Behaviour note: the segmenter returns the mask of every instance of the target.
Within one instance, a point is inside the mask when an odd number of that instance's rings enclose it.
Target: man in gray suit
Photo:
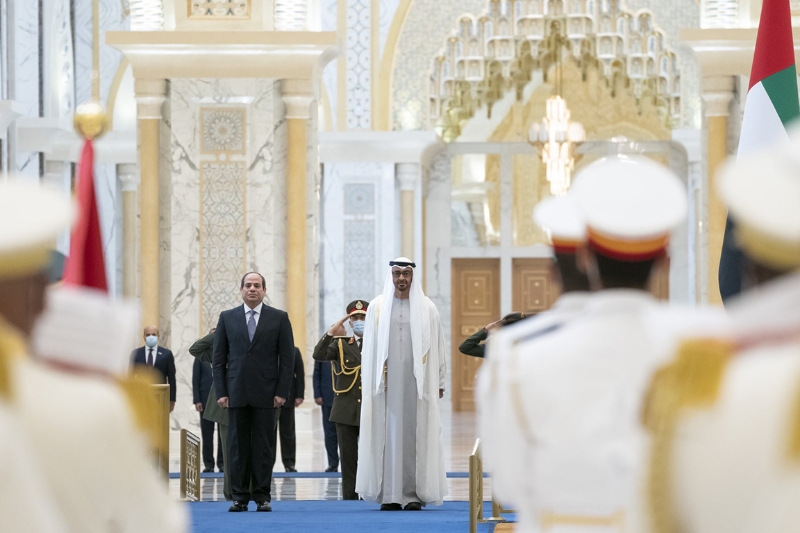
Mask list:
[[[270,490],[275,454],[278,410],[288,399],[294,368],[294,343],[291,325],[287,313],[263,304],[265,293],[265,280],[259,273],[249,272],[243,277],[240,286],[241,294],[244,304],[221,313],[215,335],[213,354],[213,375],[219,406],[229,410],[228,448],[226,452],[226,470],[230,470],[231,490],[234,502],[229,512],[245,512],[251,499],[257,503],[257,511],[270,512]]]

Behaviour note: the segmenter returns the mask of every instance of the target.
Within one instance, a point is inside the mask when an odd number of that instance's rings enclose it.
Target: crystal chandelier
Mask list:
[[[570,121],[570,112],[564,99],[557,94],[548,98],[546,102],[546,115],[542,122],[532,124],[529,134],[529,141],[540,149],[542,154],[542,160],[546,166],[546,177],[550,185],[551,194],[558,196],[565,195],[571,183],[571,174],[574,167],[573,151],[575,146],[585,140],[585,134],[583,126],[579,123]]]

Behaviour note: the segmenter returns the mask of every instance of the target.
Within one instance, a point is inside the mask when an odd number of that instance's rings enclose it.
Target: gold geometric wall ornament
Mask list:
[[[212,108],[201,108],[201,122],[200,133],[201,137],[200,154],[217,154],[221,153],[240,154],[245,154],[244,132],[245,128],[245,108]]]
[[[216,324],[219,311],[237,305],[237,293],[231,289],[229,280],[237,280],[246,269],[246,239],[247,235],[246,214],[247,165],[244,159],[247,149],[246,134],[247,122],[246,109],[242,107],[203,106],[199,108],[198,136],[200,160],[198,166],[200,187],[199,192],[200,221],[199,234],[199,260],[198,264],[200,287],[200,331],[207,331]]]
[[[668,127],[680,118],[680,77],[676,53],[666,44],[666,34],[653,23],[653,14],[644,9],[635,13],[622,7],[620,0],[489,0],[486,12],[478,17],[468,14],[462,16],[453,35],[449,37],[441,54],[434,58],[431,80],[430,110],[437,131],[446,142],[456,139],[465,123],[484,105],[491,117],[491,107],[508,91],[513,90],[517,99],[522,99],[524,88],[530,81],[534,72],[541,72],[545,82],[554,65],[575,60],[584,74],[582,82],[586,82],[587,71],[595,66],[599,75],[597,81],[609,87],[614,98],[623,90],[632,92],[638,105],[647,102],[661,109],[662,119]]]
[[[249,19],[251,15],[251,4],[253,0],[191,0],[188,4],[188,18],[191,20],[218,20]]]

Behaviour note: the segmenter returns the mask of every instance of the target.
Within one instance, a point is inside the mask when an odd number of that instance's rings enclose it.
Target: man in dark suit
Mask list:
[[[211,364],[196,358],[194,362],[192,378],[193,386],[193,402],[196,409],[200,414],[200,420],[203,451],[204,472],[214,472],[214,433],[215,425],[213,421],[205,419],[204,415],[213,382]],[[218,434],[217,455],[217,466],[220,472],[224,472],[224,457],[220,430]],[[215,330],[213,328],[210,333],[213,334]]]
[[[131,357],[134,375],[138,366],[148,366],[158,371],[164,379],[163,383],[168,383],[170,391],[170,413],[174,408],[176,400],[176,368],[173,354],[169,349],[158,346],[158,328],[155,326],[148,326],[144,328],[143,336],[145,341],[145,346],[138,348],[132,352]]]
[[[326,452],[328,465],[325,472],[337,472],[339,464],[338,443],[335,423],[330,420],[330,414],[334,399],[334,395],[331,378],[331,363],[327,361],[315,361],[313,376],[314,398],[316,404],[322,407],[322,419]]]
[[[213,353],[213,376],[219,406],[229,410],[228,446],[226,453],[226,470],[230,470],[231,490],[234,501],[229,512],[245,512],[251,499],[257,503],[257,512],[271,512],[270,486],[275,457],[277,409],[283,406],[289,396],[294,368],[294,343],[291,325],[287,313],[263,304],[265,279],[259,273],[249,272],[241,279],[240,290],[244,304],[221,313],[215,335]]]
[[[295,415],[295,407],[299,407],[304,400],[305,385],[304,378],[304,366],[300,350],[295,346],[294,357],[294,369],[292,383],[289,396],[286,402],[280,410],[279,419],[279,428],[282,462],[285,468],[286,472],[297,472],[295,467],[296,459],[296,438]]]

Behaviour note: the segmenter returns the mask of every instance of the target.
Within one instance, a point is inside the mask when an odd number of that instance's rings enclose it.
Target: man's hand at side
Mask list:
[[[274,404],[273,404],[275,408],[279,408],[283,406],[285,404],[286,400],[287,399],[276,396],[274,398]]]
[[[296,398],[294,404],[295,402],[295,407],[298,407],[303,403],[304,399],[302,398]]]
[[[323,398],[321,397],[317,397],[319,398],[315,398],[315,401],[316,405],[322,406],[323,404]]]
[[[217,403],[221,408],[226,409],[229,407],[229,398],[227,397],[220,397],[222,398],[218,398]]]
[[[203,406],[202,402],[199,402],[195,404],[195,407],[198,412],[202,412],[203,410]]]

